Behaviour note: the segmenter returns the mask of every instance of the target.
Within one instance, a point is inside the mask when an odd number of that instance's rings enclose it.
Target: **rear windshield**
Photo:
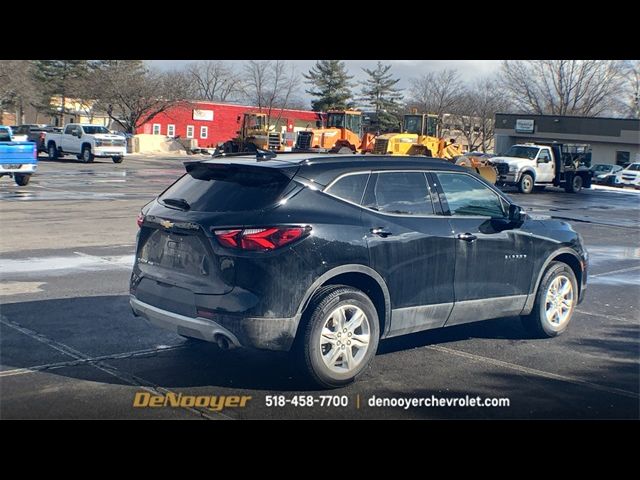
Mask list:
[[[206,169],[197,169],[186,174],[164,192],[160,197],[161,202],[165,199],[180,199],[186,201],[192,211],[208,211],[212,212],[227,211],[239,211],[260,210],[273,205],[295,186],[288,178],[282,175],[267,176],[249,172],[237,172],[225,175],[209,175]]]
[[[8,142],[11,141],[11,137],[10,130],[7,128],[0,128],[0,141],[4,142]]]

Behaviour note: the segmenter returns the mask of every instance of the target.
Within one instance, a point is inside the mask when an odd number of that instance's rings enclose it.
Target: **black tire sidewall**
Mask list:
[[[575,175],[572,181],[572,192],[574,193],[578,193],[582,189],[583,183],[582,177],[578,175]]]
[[[123,157],[121,156],[115,156],[117,157],[112,157],[112,161],[115,163],[122,163],[123,159]]]
[[[342,386],[350,383],[364,372],[376,352],[380,333],[379,319],[375,307],[369,298],[361,291],[349,287],[327,292],[315,302],[306,329],[303,348],[306,363],[314,380],[321,386],[331,388]],[[369,349],[361,363],[354,371],[344,374],[333,372],[327,368],[323,361],[319,342],[321,331],[328,315],[338,307],[347,304],[353,305],[362,309],[368,318],[370,329],[370,340]],[[328,301],[324,301],[328,298],[332,299]]]
[[[17,185],[20,186],[27,186],[30,180],[30,175],[27,175],[19,174],[14,176],[14,180]]]
[[[90,163],[93,159],[91,153],[90,147],[84,147],[82,150],[81,154],[81,158],[84,163]],[[89,156],[87,158],[86,154],[87,150],[89,152]]]
[[[558,262],[553,262],[548,268],[539,286],[536,298],[536,319],[545,336],[550,337],[554,337],[563,333],[568,327],[572,320],[578,298],[577,280],[573,271],[568,265]],[[567,277],[571,281],[574,295],[572,309],[569,318],[566,323],[559,328],[555,328],[550,325],[546,318],[545,304],[547,291],[552,281],[561,274]]]
[[[533,192],[534,190],[534,180],[530,173],[524,173],[521,178],[519,184],[519,189],[521,193],[528,194]],[[528,176],[530,183],[531,187],[527,190],[525,190],[524,185],[525,180]]]

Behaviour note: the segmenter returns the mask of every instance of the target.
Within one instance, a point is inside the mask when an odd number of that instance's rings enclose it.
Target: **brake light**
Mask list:
[[[261,228],[242,229],[238,228],[221,230],[214,230],[214,234],[222,246],[229,248],[252,251],[268,251],[276,249],[286,245],[300,238],[305,235],[310,231],[309,227],[265,227]]]
[[[143,224],[145,217],[143,213],[141,212],[140,212],[137,217],[136,222],[138,226],[139,227],[141,228]]]

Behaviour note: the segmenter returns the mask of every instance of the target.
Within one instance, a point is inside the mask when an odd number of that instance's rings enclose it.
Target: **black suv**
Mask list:
[[[553,337],[566,330],[576,305],[582,300],[587,281],[587,254],[580,237],[567,223],[546,218],[532,219],[501,192],[470,171],[439,159],[361,155],[321,156],[284,154],[262,161],[253,157],[232,157],[185,163],[187,173],[143,209],[138,219],[140,228],[130,288],[132,310],[152,323],[188,337],[215,342],[222,347],[241,346],[297,352],[311,378],[324,388],[345,385],[361,373],[375,354],[379,339],[430,329],[505,316],[521,316],[526,330],[539,337]]]

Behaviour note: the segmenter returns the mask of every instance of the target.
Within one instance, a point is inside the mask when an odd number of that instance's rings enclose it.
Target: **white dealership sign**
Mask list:
[[[214,111],[212,110],[206,110],[194,109],[193,112],[193,120],[213,121],[214,115]]]
[[[518,119],[516,120],[515,131],[518,133],[534,133],[534,120],[532,119]]]

